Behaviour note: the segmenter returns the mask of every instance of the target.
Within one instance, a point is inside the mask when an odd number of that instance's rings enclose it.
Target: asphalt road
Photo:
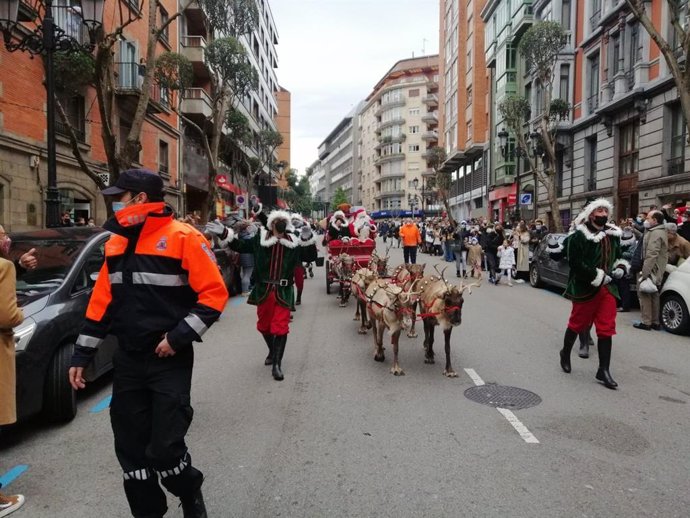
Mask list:
[[[398,378],[389,373],[392,351],[388,345],[386,363],[373,362],[373,336],[359,336],[353,319],[354,304],[340,309],[334,295],[326,296],[323,268],[306,282],[304,299],[295,316],[284,362],[285,381],[275,383],[263,361],[267,349],[255,329],[255,308],[233,298],[221,319],[197,346],[192,398],[196,416],[187,439],[194,462],[206,475],[204,490],[210,517],[454,517],[458,516],[567,517],[688,517],[690,506],[688,487],[690,411],[690,338],[633,329],[637,313],[619,314],[611,372],[621,388],[613,392],[595,382],[596,352],[586,361],[573,353],[573,374],[562,373],[557,360],[570,304],[556,292],[532,289],[528,284],[496,287],[486,283],[466,297],[463,322],[452,334],[452,356],[459,378],[444,378],[442,338],[437,331],[436,365],[425,365],[422,339],[401,338],[401,365],[407,374]],[[25,494],[28,502],[16,517],[44,518],[129,517],[121,485],[121,472],[114,456],[106,399],[110,392],[110,380],[103,380],[80,395],[78,416],[64,427],[27,423],[5,435],[0,453],[0,480],[25,469],[6,490]],[[543,401],[535,407],[514,411],[517,429],[495,408],[475,403],[463,394],[481,381],[517,387],[537,393]],[[183,516],[172,496],[168,516]],[[421,254],[419,263],[440,264],[440,260]],[[393,249],[391,264],[402,262],[401,250]]]

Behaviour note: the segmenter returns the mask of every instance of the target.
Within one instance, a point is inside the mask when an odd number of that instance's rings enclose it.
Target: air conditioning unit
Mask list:
[[[108,173],[98,173],[98,175],[104,184],[105,186],[109,186],[110,182],[110,174]]]

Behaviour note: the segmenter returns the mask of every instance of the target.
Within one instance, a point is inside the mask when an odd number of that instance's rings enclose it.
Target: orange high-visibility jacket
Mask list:
[[[72,366],[86,366],[107,334],[116,335],[121,348],[129,351],[152,352],[166,333],[168,341],[175,351],[188,346],[194,341],[201,341],[201,336],[221,314],[228,299],[228,293],[209,243],[199,231],[184,223],[174,220],[172,211],[162,203],[150,203],[130,206],[120,211],[103,226],[114,233],[104,246],[106,259],[101,269],[88,305],[85,324],[77,341]]]
[[[421,241],[421,235],[417,226],[414,224],[409,225],[405,224],[400,227],[399,234],[403,242],[403,246],[417,246]]]

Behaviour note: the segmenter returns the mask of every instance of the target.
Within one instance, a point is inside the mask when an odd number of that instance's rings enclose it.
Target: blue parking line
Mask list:
[[[91,414],[92,413],[98,413],[104,410],[110,406],[111,398],[112,400],[112,395],[109,395],[94,406],[90,409]]]
[[[3,488],[7,486],[26,471],[28,470],[29,466],[27,465],[17,465],[12,468],[0,477],[0,484]]]

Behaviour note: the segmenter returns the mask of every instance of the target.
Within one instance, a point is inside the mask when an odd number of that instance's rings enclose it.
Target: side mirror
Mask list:
[[[92,281],[96,282],[99,276],[99,272],[94,272],[90,274],[89,277]]]

